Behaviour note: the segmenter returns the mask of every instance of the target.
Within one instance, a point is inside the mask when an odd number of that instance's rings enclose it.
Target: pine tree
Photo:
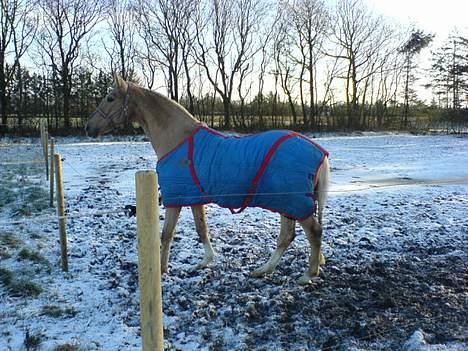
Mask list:
[[[408,126],[408,121],[409,103],[414,95],[414,91],[412,87],[416,79],[414,71],[416,67],[414,61],[417,55],[426,47],[430,44],[434,37],[434,34],[427,34],[420,30],[413,29],[408,39],[400,49],[400,50],[405,56],[405,64],[404,69],[405,73],[404,88],[404,107],[402,123],[405,128]]]
[[[456,34],[452,34],[443,45],[434,52],[433,51],[431,77],[433,91],[435,95],[439,97],[439,106],[453,111],[457,111],[466,106],[466,94],[468,94],[468,39]]]

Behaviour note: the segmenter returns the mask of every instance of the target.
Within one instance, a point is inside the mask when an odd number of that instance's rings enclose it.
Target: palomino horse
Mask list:
[[[265,264],[251,273],[256,277],[272,273],[295,236],[295,224],[297,219],[304,230],[310,245],[309,267],[299,280],[299,284],[308,284],[319,272],[319,265],[325,263],[321,250],[321,240],[322,234],[321,219],[327,195],[330,173],[327,152],[302,135],[288,131],[273,131],[235,138],[225,136],[204,126],[181,106],[162,95],[125,81],[116,75],[113,90],[104,98],[88,121],[86,131],[88,135],[95,136],[107,133],[128,122],[136,122],[142,127],[149,138],[158,158],[158,170],[163,200],[166,210],[162,236],[161,270],[167,272],[170,249],[182,205],[191,207],[197,232],[204,246],[204,259],[195,268],[207,267],[213,260],[214,254],[207,225],[204,204],[214,202],[235,212],[235,208],[242,210],[246,207],[263,207],[281,214],[281,227],[276,249]],[[237,179],[247,179],[248,184],[238,186]],[[235,180],[225,180],[229,173],[234,173]],[[260,162],[257,166],[250,160],[256,157]],[[211,176],[220,170],[221,175]],[[278,177],[274,171],[283,172]],[[216,191],[213,183],[219,183]],[[313,215],[318,212],[318,219]]]

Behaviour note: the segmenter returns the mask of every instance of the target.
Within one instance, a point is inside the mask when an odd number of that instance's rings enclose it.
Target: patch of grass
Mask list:
[[[1,247],[0,245],[0,260],[5,259],[7,259],[11,257],[11,255],[7,250],[5,247]]]
[[[14,234],[10,232],[4,232],[0,233],[0,245],[8,247],[13,249],[18,248],[22,241],[16,238]]]
[[[67,344],[59,345],[55,348],[54,347],[54,351],[78,351],[80,350],[80,346],[79,345],[75,343],[71,344],[69,343],[65,343]]]
[[[47,191],[41,187],[37,186],[31,186],[25,189],[26,194],[25,201],[32,202],[39,200],[45,199],[47,200],[49,195]]]
[[[48,263],[47,259],[44,258],[39,252],[35,251],[31,251],[31,250],[27,248],[24,248],[19,252],[18,257],[21,260],[29,260],[38,263]]]
[[[11,297],[37,297],[43,290],[39,285],[31,281],[23,280],[16,280],[18,281],[13,280],[8,287],[8,291]]]
[[[4,268],[0,268],[0,281],[4,286],[8,287],[11,285],[13,278],[13,273],[9,270]]]
[[[72,307],[62,308],[58,306],[52,305],[47,305],[42,307],[41,315],[44,315],[56,318],[63,317],[74,317],[78,312]]]
[[[40,332],[32,334],[27,329],[24,341],[24,345],[27,351],[28,350],[38,350],[40,346],[44,339],[45,335]]]
[[[35,232],[31,233],[30,232],[30,237],[33,239],[37,239],[35,240],[42,238],[42,237],[39,233]]]
[[[14,211],[17,215],[29,216],[33,214],[44,210],[48,208],[49,204],[48,202],[49,196],[48,192],[44,189],[38,186],[31,186],[20,190],[22,191],[20,196],[19,196],[21,200],[17,205]]]
[[[6,287],[8,292],[10,296],[17,297],[36,297],[42,292],[42,288],[40,286],[33,282],[25,280],[15,280],[13,272],[7,269],[0,268],[0,282]]]
[[[2,191],[0,195],[0,208],[4,207],[6,205],[11,203],[16,199],[17,195],[13,190],[7,188],[7,186],[3,187],[2,186]]]

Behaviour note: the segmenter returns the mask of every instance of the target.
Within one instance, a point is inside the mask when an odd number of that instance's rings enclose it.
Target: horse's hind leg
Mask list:
[[[278,264],[280,260],[284,253],[291,243],[295,237],[295,220],[287,218],[288,217],[281,216],[281,228],[279,237],[277,241],[277,248],[273,253],[270,258],[264,265],[252,272],[252,276],[257,277],[272,273]]]
[[[321,250],[322,229],[315,217],[311,216],[300,223],[304,230],[310,245],[309,268],[301,277],[299,280],[299,284],[308,284],[311,282],[311,278],[319,275],[319,266],[324,260]]]
[[[168,264],[171,245],[173,239],[175,234],[175,230],[181,209],[181,207],[175,207],[173,208],[167,208],[165,212],[165,219],[163,228],[162,232],[161,267],[161,272],[166,273],[168,269]]]
[[[191,206],[193,216],[195,222],[196,230],[200,238],[200,239],[204,246],[204,257],[202,261],[195,267],[196,269],[200,268],[204,268],[208,266],[212,262],[214,258],[214,251],[211,244],[206,219],[205,209],[203,205],[199,206]]]

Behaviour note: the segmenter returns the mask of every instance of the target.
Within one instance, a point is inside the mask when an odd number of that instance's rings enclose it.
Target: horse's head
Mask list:
[[[128,87],[128,83],[115,74],[114,81],[114,86],[104,99],[100,103],[96,109],[96,111],[92,113],[87,123],[85,128],[87,135],[95,137],[96,136],[105,134],[110,132],[116,128],[124,125],[128,118],[128,106],[129,100]]]

